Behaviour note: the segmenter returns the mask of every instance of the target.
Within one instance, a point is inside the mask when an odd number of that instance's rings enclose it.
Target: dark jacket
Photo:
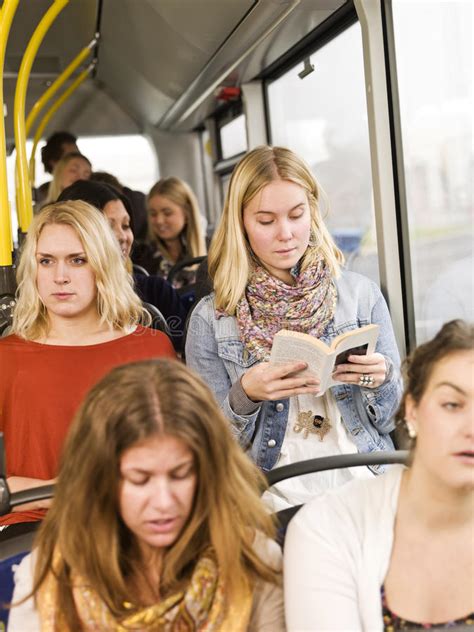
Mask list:
[[[142,300],[155,306],[163,315],[167,323],[168,333],[176,350],[181,350],[183,342],[184,328],[189,307],[189,301],[182,300],[174,288],[166,281],[160,277],[156,276],[147,276],[140,274],[133,274],[136,292]]]

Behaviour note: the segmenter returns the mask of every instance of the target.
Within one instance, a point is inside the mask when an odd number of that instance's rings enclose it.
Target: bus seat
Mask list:
[[[369,453],[345,454],[311,459],[294,463],[271,470],[265,474],[270,487],[284,480],[295,477],[335,469],[350,467],[389,464],[407,464],[410,452],[401,450],[395,451],[377,451]],[[290,521],[303,505],[297,505],[282,510],[274,514],[277,522],[277,541],[283,549],[286,532]]]
[[[167,281],[172,284],[174,278],[178,272],[187,267],[190,267],[194,265],[199,264],[208,257],[204,256],[197,256],[199,257],[188,258],[182,259],[184,260],[179,261],[174,265],[170,269],[167,277]]]
[[[281,546],[282,550],[284,547],[284,542],[289,523],[294,516],[299,510],[304,505],[296,505],[279,511],[274,514],[276,521],[277,530],[276,539],[277,543]]]
[[[146,276],[150,276],[148,271],[143,267],[137,264],[133,263],[132,266],[134,275],[135,274],[140,274]]]
[[[146,310],[152,317],[152,321],[149,327],[153,329],[161,331],[168,334],[168,330],[166,320],[163,315],[157,307],[151,304],[146,302],[141,302]]]
[[[8,619],[9,615],[9,608],[5,607],[7,605],[11,602],[14,586],[13,573],[14,575],[14,569],[29,552],[27,549],[22,552],[0,561],[0,630],[7,630]]]

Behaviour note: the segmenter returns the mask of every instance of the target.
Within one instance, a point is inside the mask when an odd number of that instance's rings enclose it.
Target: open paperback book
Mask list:
[[[341,382],[332,379],[332,375],[337,365],[347,363],[349,355],[365,355],[374,353],[379,331],[379,325],[371,324],[344,333],[334,338],[329,346],[313,336],[303,333],[281,329],[274,337],[270,358],[270,362],[276,365],[280,365],[294,361],[305,361],[309,367],[298,373],[300,375],[311,373],[320,379],[320,391],[317,396],[321,396],[330,387]]]

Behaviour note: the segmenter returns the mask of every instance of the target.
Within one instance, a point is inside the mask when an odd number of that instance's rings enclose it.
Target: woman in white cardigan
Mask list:
[[[444,326],[433,340],[419,347],[408,362],[406,390],[398,416],[405,421],[409,435],[415,445],[410,468],[392,467],[387,474],[370,480],[357,480],[325,493],[304,507],[290,524],[285,547],[285,602],[287,625],[289,632],[342,630],[347,631],[388,631],[420,627],[444,628],[454,624],[474,624],[474,510],[474,326],[457,320]]]

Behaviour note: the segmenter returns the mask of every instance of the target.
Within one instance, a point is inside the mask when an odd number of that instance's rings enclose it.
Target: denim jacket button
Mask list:
[[[276,411],[278,412],[282,412],[284,409],[284,404],[280,402],[276,404]]]
[[[267,444],[268,447],[272,448],[276,446],[276,441],[274,439],[270,439]]]

